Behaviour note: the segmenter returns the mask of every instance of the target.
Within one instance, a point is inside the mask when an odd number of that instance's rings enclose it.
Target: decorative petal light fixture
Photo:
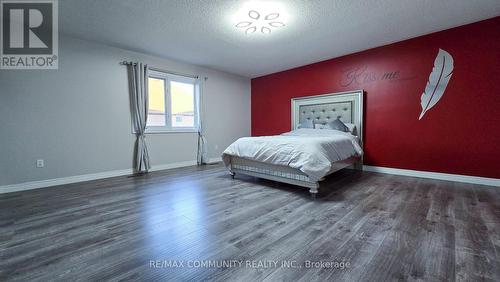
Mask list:
[[[270,34],[273,29],[283,27],[286,25],[280,19],[280,13],[276,12],[269,13],[262,17],[260,12],[252,9],[248,11],[247,17],[246,19],[235,24],[235,27],[244,30],[245,34],[250,34],[254,33],[258,30],[263,34]]]

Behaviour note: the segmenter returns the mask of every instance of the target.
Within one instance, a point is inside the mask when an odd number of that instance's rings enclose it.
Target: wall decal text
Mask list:
[[[368,71],[368,66],[359,67],[350,69],[343,71],[340,83],[341,87],[347,87],[364,84],[371,83],[378,81],[389,81],[393,82],[395,81],[410,80],[416,78],[416,76],[408,77],[402,77],[400,70],[395,70],[383,72]]]

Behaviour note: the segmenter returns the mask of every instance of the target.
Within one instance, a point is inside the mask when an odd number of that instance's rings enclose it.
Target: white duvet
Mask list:
[[[277,165],[288,166],[299,170],[305,173],[312,180],[316,182],[328,174],[332,167],[332,163],[344,160],[354,156],[360,156],[363,152],[358,142],[358,138],[352,134],[334,130],[302,129],[298,129],[281,135],[258,137],[248,137],[240,138],[229,146],[223,153],[222,157],[226,166],[230,166],[230,156],[235,156],[247,159]]]

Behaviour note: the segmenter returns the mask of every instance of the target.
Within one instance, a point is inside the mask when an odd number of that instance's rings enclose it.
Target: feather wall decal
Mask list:
[[[453,59],[451,55],[444,50],[440,49],[435,60],[433,69],[430,75],[424,92],[421,97],[421,101],[422,111],[420,115],[419,120],[421,120],[425,113],[434,106],[435,106],[442,97],[449,82],[451,78],[453,70]]]

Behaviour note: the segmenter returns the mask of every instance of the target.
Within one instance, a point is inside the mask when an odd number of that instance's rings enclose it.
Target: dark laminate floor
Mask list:
[[[500,192],[498,188],[346,170],[334,174],[321,189],[322,197],[312,202],[306,189],[241,176],[233,180],[220,165],[200,168],[193,167],[153,173],[147,176],[132,178],[124,177],[9,194],[0,195],[0,281],[17,280],[63,281],[74,280],[195,280],[282,281],[310,281],[315,280],[356,281],[424,280],[429,281],[500,281]],[[187,262],[210,260],[243,260],[243,267],[211,268],[189,268]],[[348,268],[306,268],[305,260],[318,262],[343,261],[350,264]],[[150,260],[183,260],[184,267],[150,268]],[[301,268],[273,267],[274,259],[280,267],[283,260]],[[268,262],[253,269],[246,261]]]

